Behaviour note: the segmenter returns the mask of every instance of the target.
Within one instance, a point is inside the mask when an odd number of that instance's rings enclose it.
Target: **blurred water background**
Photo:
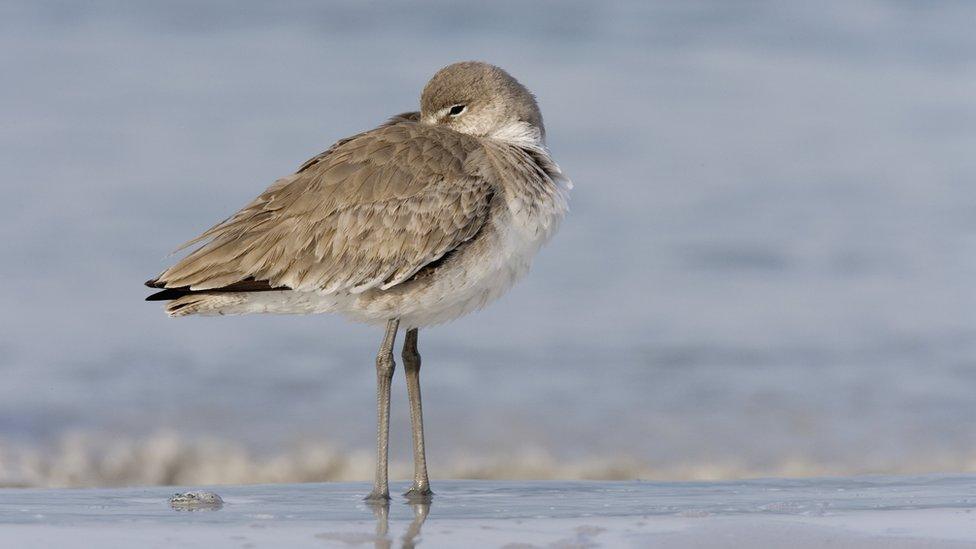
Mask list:
[[[527,279],[493,307],[449,325],[421,332],[429,459],[433,477],[706,479],[753,476],[976,471],[976,75],[976,5],[964,2],[595,2],[247,3],[231,2],[1,2],[0,11],[0,181],[5,207],[0,232],[0,484],[38,486],[369,479],[375,428],[373,357],[382,333],[329,316],[167,319],[140,284],[170,263],[167,252],[222,218],[332,142],[417,106],[420,89],[437,68],[456,60],[483,59],[505,67],[539,96],[554,156],[576,183],[570,215]],[[393,474],[404,476],[410,462],[405,386],[398,371],[393,408]]]

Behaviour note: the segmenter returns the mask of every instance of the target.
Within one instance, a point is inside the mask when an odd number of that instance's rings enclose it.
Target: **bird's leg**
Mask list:
[[[402,354],[406,377],[410,408],[412,431],[414,462],[415,467],[413,485],[404,495],[409,499],[415,501],[429,501],[432,494],[429,484],[425,455],[420,377],[421,358],[417,348],[418,334],[418,328],[413,328],[406,331]]]
[[[380,501],[389,500],[388,470],[389,429],[391,385],[395,364],[392,353],[399,324],[399,319],[390,319],[387,324],[385,336],[379,350],[376,360],[377,384],[377,455],[374,487],[372,492],[365,498],[370,501]]]

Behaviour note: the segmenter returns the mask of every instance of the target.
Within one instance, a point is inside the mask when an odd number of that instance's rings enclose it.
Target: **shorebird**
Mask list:
[[[532,92],[501,68],[482,62],[460,62],[439,70],[421,92],[420,111],[398,114],[376,128],[341,140],[274,184],[239,211],[177,249],[200,246],[146,285],[160,290],[146,300],[168,300],[165,310],[170,316],[269,313],[339,313],[355,321],[386,326],[377,357],[377,455],[374,487],[367,500],[389,500],[387,464],[391,382],[395,367],[393,352],[398,329],[406,329],[402,350],[410,407],[414,464],[413,485],[404,495],[415,501],[431,498],[425,457],[420,382],[419,329],[446,322],[483,307],[504,293],[527,272],[534,255],[556,230],[567,208],[567,193],[572,184],[549,155],[541,113]]]

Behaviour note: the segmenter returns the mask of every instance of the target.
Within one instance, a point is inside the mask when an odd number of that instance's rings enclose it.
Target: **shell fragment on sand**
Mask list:
[[[190,491],[192,492],[178,493],[174,494],[169,500],[170,505],[175,509],[182,510],[211,509],[220,509],[223,505],[223,499],[217,494],[213,492],[203,491]]]

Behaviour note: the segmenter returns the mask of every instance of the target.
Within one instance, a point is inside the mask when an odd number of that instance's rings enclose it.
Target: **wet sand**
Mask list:
[[[553,482],[437,481],[432,504],[409,504],[396,494],[389,506],[369,506],[361,500],[370,487],[364,483],[300,484],[208,487],[222,498],[222,505],[183,507],[169,504],[172,494],[201,487],[169,487],[65,490],[9,489],[0,491],[0,541],[21,547],[74,546],[125,547],[249,547],[291,545],[325,547],[612,547],[742,547],[747,546],[842,547],[975,547],[976,539],[976,476],[930,476],[922,477],[864,477],[816,479],[770,479],[728,482],[665,483],[655,482]]]

